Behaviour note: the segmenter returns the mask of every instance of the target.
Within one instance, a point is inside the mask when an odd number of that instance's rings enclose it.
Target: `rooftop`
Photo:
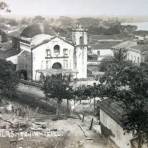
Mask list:
[[[112,47],[112,48],[117,49],[123,49],[121,48],[127,49],[131,49],[143,52],[148,51],[148,43],[137,43],[137,41],[135,40],[131,40],[133,41],[126,41],[118,44]]]
[[[95,49],[97,50],[98,49],[110,49],[114,46],[120,43],[119,41],[98,41],[89,45],[93,48],[92,49],[96,50]]]
[[[27,26],[20,26],[22,27],[18,27],[11,30],[7,31],[7,35],[11,37],[19,38],[21,35],[21,34],[26,27]]]
[[[135,49],[137,49],[141,51],[142,52],[144,52],[148,51],[148,44],[139,44],[139,45],[132,47]]]
[[[126,48],[124,49],[129,49],[135,46],[137,46],[137,41],[129,40],[127,41],[125,41],[114,46],[112,48],[119,49]]]
[[[35,35],[32,39],[31,37],[31,46],[34,47],[35,47],[41,44],[46,42],[47,40],[47,42],[50,41],[51,38],[53,38],[53,36],[45,34],[37,34],[39,35]]]
[[[110,99],[106,99],[102,101],[97,102],[99,103],[98,104],[101,110],[102,110],[107,114],[121,126],[122,126],[122,124],[121,120],[124,113],[123,114],[123,109],[121,108],[119,103],[114,101]]]
[[[113,47],[111,46],[114,46],[124,41],[125,39],[126,41],[129,37],[122,35],[89,35],[89,45],[94,49],[109,49]]]

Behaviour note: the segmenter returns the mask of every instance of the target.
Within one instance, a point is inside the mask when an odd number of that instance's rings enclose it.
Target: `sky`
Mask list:
[[[18,15],[26,16],[35,15],[56,16],[101,16],[99,15],[108,16],[148,16],[148,0],[5,0],[8,4],[9,5],[12,12],[11,14]]]

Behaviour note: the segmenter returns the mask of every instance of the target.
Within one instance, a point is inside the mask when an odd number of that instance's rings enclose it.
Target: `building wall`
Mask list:
[[[76,56],[74,60],[76,60],[75,65],[75,69],[78,71],[77,78],[87,78],[87,46],[77,46],[75,49]]]
[[[17,57],[17,63],[18,61],[17,68],[16,67],[17,71],[19,71],[23,70],[27,71],[27,78],[30,79],[31,79],[31,53],[27,51],[22,51]]]
[[[72,35],[72,39],[74,46],[75,44],[74,59],[74,65],[76,70],[78,71],[77,78],[87,78],[87,57],[88,43],[87,30],[82,27],[81,25],[77,25],[77,27],[73,30]]]
[[[20,42],[20,49],[23,50],[27,51],[31,51],[31,45],[26,43]]]
[[[71,45],[58,38],[56,38],[45,44],[41,45],[33,50],[33,78],[34,80],[38,80],[40,79],[40,75],[36,73],[36,70],[40,70],[51,69],[54,63],[60,63],[62,67],[62,69],[70,69],[74,70],[74,64],[73,60],[74,50],[74,46]],[[58,54],[55,53],[54,50],[55,45],[59,45],[60,47],[60,53]],[[64,55],[64,49],[67,49],[67,55]],[[47,50],[50,50],[50,56],[47,56]]]
[[[127,53],[127,60],[129,60],[133,62],[134,63],[139,65],[142,61],[142,59],[143,61],[142,56],[140,52],[136,52],[132,50],[128,50]]]
[[[128,133],[125,133],[125,132],[121,126],[106,113],[102,110],[100,108],[100,122],[106,127],[111,130],[114,136],[110,136],[110,138],[115,144],[121,148],[131,148],[130,138],[131,139],[132,139],[132,135]]]
[[[98,57],[98,59],[96,60],[100,61],[106,57],[111,56],[113,56],[113,52],[112,49],[95,49],[93,50],[92,48],[92,54],[99,56]]]
[[[72,39],[74,44],[77,45],[87,45],[88,43],[87,31],[85,29],[81,28],[78,27],[76,30],[73,30],[72,35]]]

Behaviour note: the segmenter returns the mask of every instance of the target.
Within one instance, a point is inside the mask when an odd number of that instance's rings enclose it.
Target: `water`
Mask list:
[[[144,30],[148,31],[148,22],[136,22],[134,23],[122,23],[122,25],[135,25],[139,28],[136,30]]]

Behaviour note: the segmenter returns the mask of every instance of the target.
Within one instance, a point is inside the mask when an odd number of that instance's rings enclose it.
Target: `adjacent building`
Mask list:
[[[88,62],[95,61],[99,62],[98,63],[102,61],[102,59],[103,59],[109,56],[113,56],[113,52],[112,47],[122,42],[124,40],[113,37],[115,36],[105,35],[92,35],[89,40],[89,43],[90,49],[88,53]]]
[[[131,133],[125,131],[123,127],[122,120],[121,120],[124,115],[123,109],[121,108],[120,104],[112,100],[108,99],[104,100],[99,102],[98,103],[100,110],[100,118],[101,134],[102,134],[109,138],[110,141],[118,147],[121,148],[138,148],[137,145],[137,141],[135,136]],[[147,144],[143,144],[142,148],[147,148]]]
[[[127,53],[127,55],[126,59],[133,62],[134,63],[139,65],[140,63],[144,62],[143,53],[142,47],[146,45],[144,45],[140,43],[136,40],[127,40],[129,41],[125,41],[112,47],[113,51],[114,50],[122,49],[127,51],[126,55]]]

